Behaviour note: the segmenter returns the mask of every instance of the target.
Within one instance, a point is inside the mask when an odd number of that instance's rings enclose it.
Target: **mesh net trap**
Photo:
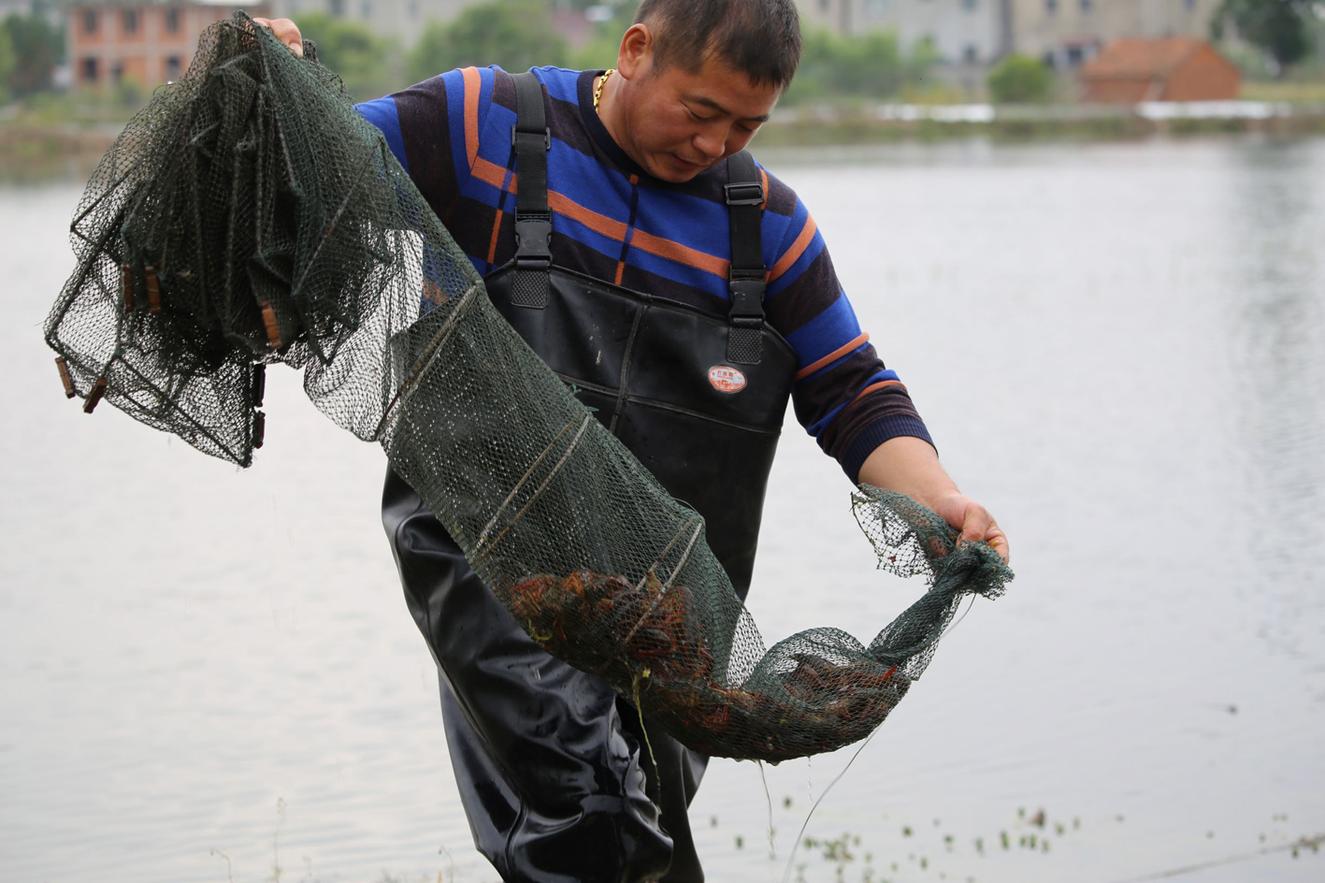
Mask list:
[[[599,675],[682,742],[707,754],[777,761],[832,750],[864,738],[879,725],[927,666],[937,642],[964,596],[997,597],[1012,574],[988,545],[960,544],[940,517],[902,496],[863,486],[853,497],[854,512],[885,570],[926,579],[925,593],[866,645],[839,629],[810,629],[767,647],[705,540],[703,519],[671,496],[541,362],[492,306],[479,277],[395,160],[380,133],[356,113],[335,75],[317,62],[312,46],[299,59],[242,13],[207,30],[185,77],[160,89],[132,120],[92,174],[71,227],[76,266],[44,327],[69,397],[81,397],[88,412],[101,400],[216,457],[247,467],[263,439],[263,371],[278,362],[303,371],[306,394],[332,421],[362,439],[380,442],[390,462],[462,547],[476,572],[540,645],[569,664]]]

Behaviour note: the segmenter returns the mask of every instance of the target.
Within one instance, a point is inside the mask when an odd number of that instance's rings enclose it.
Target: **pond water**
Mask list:
[[[1325,879],[1325,856],[1295,842],[1325,834],[1325,167],[1325,140],[1232,139],[1012,146],[978,142],[765,155],[812,208],[860,318],[888,363],[902,373],[958,482],[996,513],[1010,535],[1018,577],[1003,600],[973,604],[906,701],[863,749],[763,769],[715,760],[692,814],[712,881],[779,881],[811,804],[822,796],[788,876],[816,880],[1124,881],[1172,876],[1205,881]],[[334,428],[304,400],[293,374],[272,377],[267,443],[252,469],[241,473],[104,407],[90,418],[64,399],[39,327],[72,262],[65,231],[80,188],[71,182],[0,191],[3,280],[15,311],[0,332],[3,494],[0,522],[0,875],[12,881],[490,881],[496,877],[472,849],[445,751],[432,662],[406,611],[376,512],[383,455]],[[867,640],[922,588],[873,572],[870,550],[849,514],[847,480],[791,421],[774,471],[750,609],[768,641],[813,625],[838,625]]]

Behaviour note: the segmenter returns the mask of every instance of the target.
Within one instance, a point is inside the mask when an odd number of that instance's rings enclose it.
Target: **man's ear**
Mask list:
[[[624,79],[631,79],[645,74],[653,67],[654,43],[653,33],[645,23],[635,23],[623,35],[619,49],[616,67]]]

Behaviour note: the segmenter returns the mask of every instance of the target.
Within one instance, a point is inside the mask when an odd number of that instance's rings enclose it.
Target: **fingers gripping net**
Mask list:
[[[102,397],[141,421],[178,435],[205,452],[246,466],[260,441],[261,369],[278,361],[305,370],[305,391],[339,426],[382,444],[390,461],[459,543],[477,572],[538,644],[578,668],[598,674],[684,743],[710,754],[775,761],[836,749],[870,733],[922,672],[961,597],[973,591],[993,597],[1011,575],[992,551],[976,544],[957,547],[943,521],[905,498],[864,487],[855,499],[856,515],[888,570],[929,578],[930,590],[867,647],[837,629],[810,629],[767,649],[705,539],[703,519],[671,496],[541,362],[494,309],[474,271],[374,130],[354,112],[336,78],[309,56],[299,60],[241,13],[207,31],[186,77],[158,91],[103,159],[88,186],[72,228],[78,265],[47,320],[46,339],[59,354],[68,395],[83,395],[88,410]]]

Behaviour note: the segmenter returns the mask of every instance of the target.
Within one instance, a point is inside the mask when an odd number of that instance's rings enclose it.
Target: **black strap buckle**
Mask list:
[[[522,269],[546,269],[551,263],[550,241],[552,230],[552,220],[550,214],[546,215],[541,214],[532,216],[518,214],[515,226],[515,231],[517,250],[514,262]]]
[[[764,201],[764,193],[762,185],[758,182],[737,182],[724,185],[727,206],[736,206],[761,205]]]
[[[538,130],[526,130],[520,129],[518,125],[512,127],[512,143],[518,143],[520,139],[519,136],[532,136],[536,137],[539,133]],[[544,140],[544,149],[550,151],[552,138],[551,140],[550,128],[543,128],[542,133]]]

